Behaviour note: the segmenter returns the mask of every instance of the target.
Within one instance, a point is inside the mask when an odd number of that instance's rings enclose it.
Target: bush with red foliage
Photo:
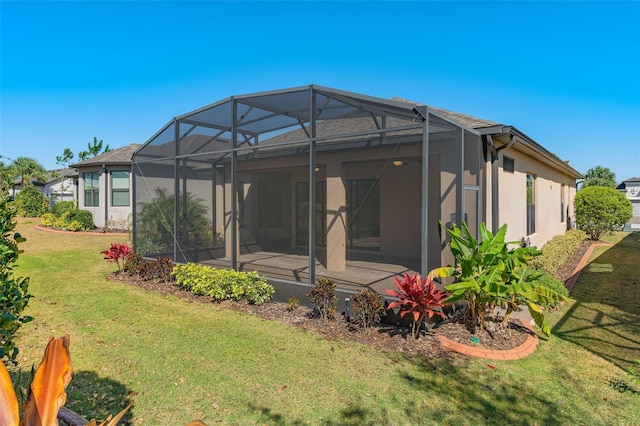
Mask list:
[[[124,267],[124,262],[125,258],[133,252],[130,246],[126,244],[118,243],[111,243],[110,249],[101,252],[101,254],[105,255],[104,259],[110,262],[115,262],[118,267],[118,272],[122,271]]]
[[[423,279],[418,273],[411,276],[405,271],[403,281],[397,277],[393,277],[398,290],[386,290],[386,293],[399,299],[390,303],[387,309],[392,309],[400,307],[400,317],[411,314],[413,318],[412,329],[412,337],[418,338],[420,330],[427,319],[436,315],[446,319],[446,315],[442,312],[441,308],[445,305],[445,300],[450,296],[447,292],[437,288],[435,283],[429,275]]]

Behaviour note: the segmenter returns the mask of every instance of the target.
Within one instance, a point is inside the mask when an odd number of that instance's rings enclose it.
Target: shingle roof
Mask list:
[[[97,165],[127,165],[131,163],[131,159],[133,154],[140,145],[141,144],[131,144],[126,146],[112,150],[77,163],[70,165],[70,167],[79,168]]]
[[[495,122],[451,111],[441,108],[431,106],[427,106],[432,110],[435,111],[456,122],[468,127],[475,129],[500,125],[500,123]],[[417,106],[426,106],[425,104],[398,97],[394,97],[390,99],[399,102],[411,104]]]

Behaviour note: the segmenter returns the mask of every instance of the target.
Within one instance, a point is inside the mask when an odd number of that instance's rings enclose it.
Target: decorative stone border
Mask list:
[[[457,342],[442,336],[438,336],[441,345],[448,349],[461,354],[472,357],[496,360],[513,360],[522,358],[529,355],[534,352],[539,342],[537,335],[533,331],[531,325],[524,320],[520,319],[521,324],[533,333],[528,335],[524,343],[515,348],[507,350],[498,350],[476,347]]]
[[[80,231],[67,231],[50,228],[39,225],[36,225],[35,228],[37,230],[47,232],[60,234],[77,235],[86,235],[107,236],[111,236],[126,237],[129,235],[126,233],[92,232]]]
[[[589,247],[574,270],[572,274],[565,282],[565,286],[569,292],[575,285],[582,271],[587,264],[589,259],[596,247],[603,246],[611,246],[611,243],[597,242],[593,242]]]

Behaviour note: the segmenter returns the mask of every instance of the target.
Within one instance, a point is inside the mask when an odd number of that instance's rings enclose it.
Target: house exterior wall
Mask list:
[[[55,180],[44,185],[44,194],[51,200],[51,204],[62,201],[73,201],[77,200],[77,180],[73,178],[64,178],[64,180]]]
[[[634,180],[625,181],[625,194],[627,198],[631,201],[633,209],[633,215],[630,221],[632,230],[640,229],[640,179],[638,180],[634,179]]]
[[[573,225],[573,202],[575,195],[575,179],[568,176],[527,154],[513,148],[503,151],[500,156],[499,178],[499,224],[508,224],[507,235],[507,241],[519,241],[523,239],[540,248],[550,239],[554,236],[562,234]],[[527,198],[526,179],[527,173],[535,176],[534,186],[535,222],[535,231],[527,235]],[[514,159],[514,172],[509,172],[504,170],[504,156]]]
[[[107,227],[119,229],[127,229],[131,222],[132,208],[132,190],[131,175],[129,175],[129,206],[114,206],[113,201],[111,179],[111,172],[122,171],[130,172],[130,167],[122,166],[107,167],[106,169],[97,166],[95,167],[88,167],[79,169],[78,187],[78,209],[85,210],[92,212],[94,224],[98,228]],[[88,173],[98,173],[98,206],[87,205],[85,189],[85,175]]]

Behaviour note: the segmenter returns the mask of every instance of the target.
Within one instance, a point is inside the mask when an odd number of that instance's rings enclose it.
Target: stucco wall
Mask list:
[[[125,229],[130,225],[132,210],[131,203],[132,191],[131,176],[129,177],[130,181],[129,194],[130,199],[129,206],[113,206],[112,203],[110,179],[110,172],[115,171],[130,171],[129,167],[117,167],[104,169],[100,167],[89,167],[79,170],[78,191],[78,209],[90,211],[93,216],[93,220],[96,227],[103,227],[107,226],[121,229]],[[99,197],[98,206],[85,206],[84,173],[96,172],[99,176]]]
[[[565,233],[569,224],[568,220],[573,221],[573,201],[575,194],[575,180],[539,161],[511,147],[500,154],[499,183],[499,224],[508,223],[507,239],[511,241],[521,240],[522,238],[529,239],[532,245],[539,247],[554,236]],[[527,236],[526,215],[526,174],[531,174],[535,176],[535,232]],[[503,169],[504,155],[514,159],[514,173],[508,172]],[[564,208],[561,207],[562,200],[561,195],[564,191]]]

